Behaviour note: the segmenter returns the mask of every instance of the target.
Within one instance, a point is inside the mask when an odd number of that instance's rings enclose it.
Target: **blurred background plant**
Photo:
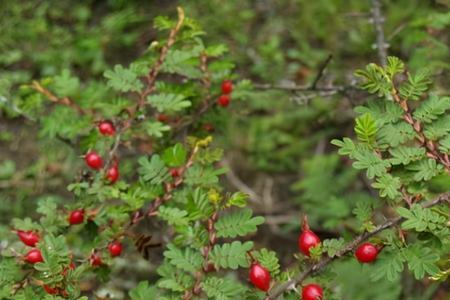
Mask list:
[[[351,162],[339,157],[329,141],[334,138],[353,135],[353,107],[367,100],[367,94],[357,90],[353,72],[367,63],[379,60],[372,14],[372,1],[350,0],[258,0],[139,1],[135,0],[83,1],[1,1],[0,13],[0,236],[9,236],[9,223],[13,217],[32,216],[37,198],[56,197],[62,201],[69,195],[65,187],[74,177],[82,161],[62,137],[55,134],[52,139],[40,139],[52,126],[43,120],[39,130],[34,120],[44,107],[39,98],[30,98],[21,86],[30,83],[33,79],[58,76],[71,93],[67,80],[73,72],[84,84],[83,97],[109,98],[108,91],[101,88],[102,74],[117,63],[127,64],[143,53],[155,37],[155,32],[150,25],[155,16],[175,13],[175,7],[179,5],[207,31],[206,42],[227,44],[230,50],[229,58],[236,64],[237,77],[250,79],[240,83],[248,87],[242,96],[248,101],[231,103],[231,113],[211,121],[220,133],[219,145],[225,149],[226,157],[221,163],[231,169],[224,180],[230,188],[250,193],[255,214],[265,215],[267,221],[256,240],[262,245],[270,245],[278,252],[284,265],[292,262],[292,247],[296,243],[300,214],[307,212],[311,223],[322,236],[335,237],[350,234],[358,221],[351,214],[357,205],[377,205],[376,196],[364,176],[349,167]],[[444,92],[449,83],[448,76],[449,31],[450,24],[449,1],[398,0],[382,1],[383,26],[389,54],[401,57],[412,70],[427,66],[434,76],[437,90]],[[364,275],[371,271],[355,262],[335,264],[336,280],[341,299],[445,299],[449,292],[430,282],[416,282],[407,272],[396,283],[380,280],[368,290]],[[133,287],[138,278],[118,275],[104,293],[116,294],[117,299],[123,298],[122,289]],[[147,278],[153,271],[140,259],[135,277]],[[435,180],[436,190],[447,190],[448,185],[445,180]],[[129,262],[123,261],[115,270],[119,275]],[[83,128],[83,120],[71,120]],[[294,91],[293,86],[305,88]]]

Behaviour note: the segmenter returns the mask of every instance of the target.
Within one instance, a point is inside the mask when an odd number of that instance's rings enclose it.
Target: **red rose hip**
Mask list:
[[[90,151],[90,152],[86,154],[84,160],[85,158],[86,165],[95,170],[97,170],[101,169],[103,165],[103,161],[100,155],[98,154],[94,151]]]
[[[96,253],[93,253],[90,258],[90,262],[91,266],[101,266],[103,263],[100,255]]]
[[[249,274],[249,278],[252,284],[257,288],[263,291],[268,291],[270,287],[271,276],[268,270],[262,266],[258,263],[253,263],[251,266]]]
[[[120,175],[118,165],[116,164],[112,166],[107,170],[105,178],[112,184],[114,184],[118,179]]]
[[[378,250],[373,244],[369,243],[362,243],[357,249],[355,253],[355,255],[359,262],[364,263],[370,263],[376,260],[378,254]]]
[[[58,294],[59,292],[59,291],[57,288],[53,288],[47,285],[43,285],[43,288],[47,294],[54,295]]]
[[[83,209],[79,209],[71,212],[69,216],[69,223],[72,225],[80,224],[84,222],[84,213],[85,213]]]
[[[108,249],[111,256],[113,257],[120,256],[123,248],[121,243],[117,241],[114,241],[108,245]]]
[[[111,121],[107,120],[103,121],[101,121],[98,125],[98,129],[101,134],[105,136],[113,136],[116,132],[115,126],[114,125]]]
[[[320,244],[321,242],[320,238],[312,231],[310,229],[307,221],[307,217],[305,215],[303,223],[303,230],[299,236],[298,241],[298,245],[299,249],[304,255],[309,256],[310,256],[310,249]]]
[[[322,300],[323,298],[323,291],[321,287],[319,285],[315,284],[308,284],[302,288],[302,300]]]
[[[175,168],[173,169],[172,170],[171,168],[170,173],[173,178],[179,177],[180,175],[179,169]]]
[[[223,94],[230,94],[233,90],[233,84],[231,80],[225,80],[222,82],[221,89]]]
[[[32,231],[25,231],[19,230],[18,229],[17,234],[19,238],[24,244],[28,246],[35,247],[38,242],[39,242],[40,238],[38,234]]]
[[[43,262],[43,258],[40,250],[35,248],[33,249],[32,249],[26,254],[25,259],[28,262],[32,264],[39,263],[39,262]]]
[[[230,96],[226,95],[222,95],[218,98],[217,103],[218,105],[222,107],[226,107],[230,104],[231,98],[230,100]]]

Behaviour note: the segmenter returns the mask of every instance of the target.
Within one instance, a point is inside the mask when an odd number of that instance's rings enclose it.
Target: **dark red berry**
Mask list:
[[[105,136],[113,136],[116,132],[115,126],[114,125],[111,121],[107,120],[103,121],[101,121],[98,125],[98,129],[101,134]]]
[[[26,261],[32,264],[39,263],[39,262],[43,262],[43,258],[40,250],[35,248],[33,249],[32,249],[27,253],[25,257]]]
[[[203,126],[203,129],[208,132],[213,132],[215,129],[213,125],[209,123],[205,123]]]
[[[309,256],[310,256],[310,249],[320,244],[321,240],[320,239],[314,232],[310,230],[307,219],[305,215],[303,222],[303,230],[299,236],[298,239],[298,245],[299,249],[304,255]]]
[[[169,117],[167,115],[163,114],[159,114],[157,117],[158,121],[163,122],[161,123],[166,123],[169,119]]]
[[[118,179],[120,175],[118,166],[119,165],[115,164],[108,169],[106,173],[106,179],[112,184],[114,184]]]
[[[262,266],[258,263],[253,263],[251,266],[249,274],[249,278],[252,284],[257,288],[263,291],[268,291],[270,287],[271,276],[268,270]]]
[[[38,242],[39,242],[40,238],[38,234],[32,231],[25,231],[19,230],[18,229],[17,234],[19,238],[24,244],[28,246],[35,247]]]
[[[83,209],[79,209],[71,212],[69,216],[69,223],[72,225],[80,224],[84,222],[84,215],[85,211]]]
[[[122,251],[122,244],[116,240],[108,245],[108,249],[111,256],[113,257],[120,256]]]
[[[96,253],[93,253],[90,258],[90,262],[91,266],[101,266],[103,263],[100,255]]]
[[[322,300],[323,298],[323,291],[321,287],[319,285],[315,284],[309,284],[305,286],[304,286],[302,290],[302,300]]]
[[[174,168],[170,170],[170,173],[173,178],[175,178],[179,176],[180,176],[179,169],[175,168]]]
[[[225,80],[222,82],[221,89],[223,94],[230,94],[233,90],[233,84],[231,80]]]
[[[230,103],[230,96],[228,95],[222,95],[218,98],[217,103],[218,105],[222,107],[227,107]]]
[[[43,290],[44,288],[45,292],[51,295],[55,295],[59,293],[59,290],[57,288],[53,288],[47,285],[43,285]]]
[[[96,170],[101,169],[103,165],[103,161],[100,155],[98,155],[95,151],[91,151],[85,155],[85,161],[87,165],[91,168]]]
[[[355,253],[355,255],[359,262],[364,263],[368,263],[372,262],[376,260],[378,254],[378,250],[373,244],[369,243],[362,243],[357,249]]]

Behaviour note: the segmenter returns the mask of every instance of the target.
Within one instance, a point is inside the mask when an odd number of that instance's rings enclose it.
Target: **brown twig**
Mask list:
[[[384,19],[382,15],[381,8],[381,4],[379,0],[372,0],[372,20],[376,34],[376,46],[378,53],[379,59],[382,66],[385,66],[387,63],[387,51],[388,45],[385,40],[385,37],[383,27]]]
[[[309,276],[321,270],[334,260],[347,254],[355,250],[358,245],[362,242],[379,233],[398,224],[405,220],[401,216],[393,219],[389,220],[378,226],[371,232],[365,232],[354,239],[332,257],[326,256],[328,257],[323,258],[318,262],[310,266],[304,271],[298,274],[291,279],[274,287],[269,293],[265,300],[274,300],[276,299],[293,286],[300,284]],[[423,204],[422,207],[427,208],[437,205],[441,203],[450,201],[450,193],[445,193]]]
[[[318,83],[323,76],[326,68],[332,59],[332,54],[330,54],[324,62],[320,65],[319,70],[312,84],[311,85],[311,89],[314,90],[316,89]]]

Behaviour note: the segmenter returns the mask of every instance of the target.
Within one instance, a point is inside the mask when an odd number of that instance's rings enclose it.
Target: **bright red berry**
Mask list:
[[[321,287],[319,285],[315,284],[309,284],[305,286],[304,286],[302,290],[302,300],[322,300],[323,298],[323,291]]]
[[[84,222],[84,216],[85,212],[83,209],[79,209],[71,212],[69,216],[69,223],[72,225],[80,224]]]
[[[47,293],[51,295],[55,295],[59,293],[59,290],[57,288],[53,288],[47,285],[43,285],[43,288],[46,292]]]
[[[229,95],[222,95],[218,98],[217,103],[218,105],[222,107],[227,107],[230,103],[231,100]]]
[[[163,122],[161,123],[166,123],[169,119],[169,117],[167,115],[163,114],[159,114],[157,117],[158,121]]]
[[[25,257],[26,261],[32,264],[39,263],[39,262],[43,262],[43,258],[40,250],[35,248],[33,249],[32,249],[27,253]]]
[[[257,288],[263,291],[268,291],[270,287],[271,276],[268,270],[262,266],[258,263],[253,263],[251,266],[249,274],[249,278],[252,284]]]
[[[175,168],[174,168],[170,170],[170,173],[173,178],[179,177],[180,175],[179,169]]]
[[[90,262],[91,266],[101,266],[103,263],[100,255],[96,253],[93,253],[90,258]]]
[[[111,121],[107,120],[103,121],[101,121],[98,125],[98,129],[101,134],[105,136],[113,136],[116,132],[115,126],[114,125]]]
[[[103,161],[101,157],[101,156],[94,151],[91,151],[85,155],[85,161],[88,166],[93,169],[97,170],[103,167]]]
[[[112,166],[107,170],[105,178],[112,184],[114,184],[118,179],[120,175],[118,165],[116,164]]]
[[[39,242],[40,238],[38,234],[32,231],[25,231],[19,230],[18,229],[17,234],[19,238],[24,244],[28,246],[35,247],[38,242]]]
[[[310,249],[320,244],[321,240],[320,239],[315,233],[310,230],[307,220],[306,215],[303,222],[303,230],[299,236],[298,241],[298,245],[299,249],[304,255],[309,256],[310,256]]]
[[[108,249],[111,256],[113,257],[120,256],[123,248],[121,243],[117,241],[114,241],[108,245]]]
[[[223,94],[230,94],[233,90],[233,84],[231,80],[225,80],[222,82],[221,89]]]
[[[378,254],[378,250],[373,244],[369,243],[362,243],[357,249],[355,253],[355,255],[359,262],[364,263],[368,263],[372,262],[376,260]]]

